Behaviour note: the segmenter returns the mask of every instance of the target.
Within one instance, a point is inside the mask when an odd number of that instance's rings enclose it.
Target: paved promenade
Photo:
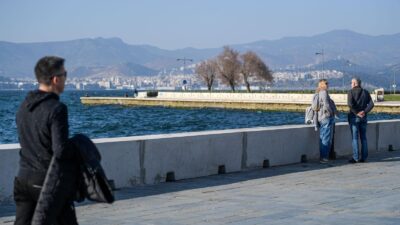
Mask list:
[[[132,188],[120,190],[115,193],[118,199],[113,205],[99,204],[83,204],[77,207],[78,218],[81,225],[91,224],[106,225],[129,224],[205,224],[280,224],[284,225],[295,224],[319,225],[324,224],[331,224],[396,225],[400,224],[400,151],[372,154],[368,163],[358,164],[348,164],[346,159],[337,160],[328,164],[321,164],[314,162],[222,175],[187,180],[170,183]],[[13,224],[15,206],[2,204],[0,208],[0,224]]]

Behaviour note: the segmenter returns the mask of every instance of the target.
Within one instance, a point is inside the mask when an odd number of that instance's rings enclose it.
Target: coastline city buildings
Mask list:
[[[136,89],[143,90],[182,90],[182,88],[186,88],[188,90],[206,90],[206,86],[199,76],[198,76],[191,71],[185,75],[180,71],[176,71],[172,73],[162,73],[152,76],[128,76],[121,74],[108,74],[108,77],[69,77],[66,83],[66,90],[132,90]],[[305,88],[313,88],[316,81],[321,78],[334,79],[339,79],[344,77],[343,72],[332,70],[315,70],[313,71],[275,71],[273,74],[274,80],[274,84],[265,83],[262,88],[266,89],[276,87],[284,88],[290,82],[296,82],[299,84],[298,89]],[[37,83],[34,77],[30,78],[8,78],[0,77],[0,90],[28,90],[36,87]],[[218,82],[218,79],[214,85],[214,89],[219,90],[229,89],[230,88]],[[244,86],[239,86],[239,89],[244,89]],[[256,89],[260,89],[260,86],[253,88]]]

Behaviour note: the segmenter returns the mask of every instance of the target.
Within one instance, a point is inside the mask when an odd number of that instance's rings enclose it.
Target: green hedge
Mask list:
[[[385,94],[384,96],[384,100],[387,101],[400,101],[400,94]]]

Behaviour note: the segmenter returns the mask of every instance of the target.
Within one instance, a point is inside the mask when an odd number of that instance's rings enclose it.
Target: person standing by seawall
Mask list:
[[[363,162],[367,161],[368,153],[368,149],[366,133],[367,127],[367,114],[371,111],[374,106],[374,104],[369,92],[361,87],[361,80],[358,78],[353,78],[351,81],[351,85],[352,89],[348,93],[348,101],[347,101],[350,111],[348,114],[348,120],[352,137],[352,144],[353,156],[349,161],[350,163]],[[361,157],[359,157],[359,145],[358,140],[359,136],[361,140]]]
[[[68,138],[69,134],[68,115],[67,106],[59,101],[59,96],[64,90],[67,73],[64,67],[64,59],[56,56],[47,56],[40,59],[35,66],[35,75],[39,85],[38,90],[29,92],[20,106],[16,116],[16,120],[19,139],[21,147],[20,154],[19,171],[14,183],[14,199],[16,203],[16,219],[15,224],[31,224],[31,222],[44,180],[51,160],[53,155],[59,160],[68,165],[73,169],[79,169],[74,148],[70,147]],[[48,215],[49,220],[49,224],[66,224],[73,225],[78,224],[73,203],[73,198],[76,190],[71,190],[71,188],[65,188],[52,196],[56,201],[55,205],[52,205],[52,215]]]
[[[321,79],[318,84],[318,87],[316,91],[315,97],[313,98],[312,107],[314,111],[317,111],[317,115],[320,133],[319,143],[320,153],[320,163],[328,163],[329,150],[330,151],[333,139],[333,131],[335,124],[335,116],[337,112],[336,106],[334,102],[330,97],[328,91],[328,83],[326,79]]]

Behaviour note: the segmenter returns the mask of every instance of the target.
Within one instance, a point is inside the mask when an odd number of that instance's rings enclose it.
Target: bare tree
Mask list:
[[[217,57],[217,67],[218,77],[221,79],[222,83],[229,85],[231,87],[232,91],[235,91],[235,87],[240,78],[240,70],[241,64],[239,60],[239,53],[236,51],[227,46],[225,46],[222,53]]]
[[[250,86],[250,79],[254,80],[272,82],[273,78],[272,74],[268,67],[259,56],[255,53],[251,51],[248,51],[240,56],[241,60],[242,60],[240,73],[241,73],[244,82],[247,90],[249,92],[251,91]]]
[[[203,80],[206,84],[209,92],[210,91],[215,80],[217,72],[217,64],[216,60],[212,59],[211,60],[207,60],[202,62],[196,66],[195,71]]]

